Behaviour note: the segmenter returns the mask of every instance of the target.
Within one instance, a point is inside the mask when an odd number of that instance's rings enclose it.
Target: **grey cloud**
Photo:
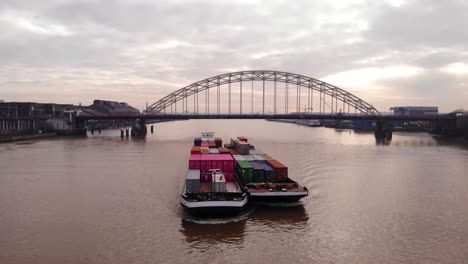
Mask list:
[[[405,98],[411,98],[411,101],[419,105],[431,105],[440,106],[443,112],[453,110],[461,106],[466,105],[466,96],[465,91],[468,90],[468,76],[461,76],[455,77],[451,75],[434,70],[429,70],[418,76],[403,79],[383,81],[382,84],[387,87],[381,93],[390,97],[395,96],[399,98],[398,103],[407,105],[409,103],[405,103]]]
[[[468,17],[465,15],[468,8],[468,3],[465,1],[411,0],[407,4],[400,8],[381,8],[371,21],[372,27],[365,36],[390,49],[408,50],[412,50],[424,48],[447,48],[464,49],[468,40],[468,31],[462,30],[468,23]]]
[[[465,47],[468,37],[463,26],[468,24],[464,14],[468,9],[467,4],[461,1],[411,1],[398,8],[373,1],[351,1],[344,3],[331,3],[327,1],[162,1],[32,1],[19,0],[0,3],[0,11],[14,11],[28,18],[61,25],[72,33],[68,36],[49,36],[34,34],[4,23],[0,25],[0,54],[3,64],[0,68],[0,89],[9,93],[0,93],[0,97],[28,99],[25,91],[38,81],[50,95],[59,94],[65,102],[68,94],[82,94],[93,97],[86,87],[93,87],[97,94],[122,95],[122,99],[140,106],[145,101],[154,101],[177,88],[219,73],[223,69],[269,69],[289,71],[320,78],[340,72],[362,68],[398,65],[410,65],[429,70],[435,74],[440,66],[459,61],[466,61],[468,52]],[[424,92],[418,87],[433,85],[434,96],[443,92],[441,87],[449,81],[457,92],[458,82],[455,76],[446,75],[436,77],[416,76],[414,80],[389,80],[380,84],[392,86],[395,91],[405,90],[409,105],[417,93]],[[387,106],[380,95],[357,91],[357,95],[382,107]],[[138,93],[125,94],[122,87],[137,89]],[[440,97],[442,104],[448,104],[449,98]],[[166,43],[184,43],[172,47]],[[144,80],[144,84],[133,82],[131,80]],[[69,87],[65,91],[58,87]]]

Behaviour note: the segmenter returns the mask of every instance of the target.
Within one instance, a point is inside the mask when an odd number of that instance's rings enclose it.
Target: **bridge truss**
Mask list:
[[[375,107],[356,96],[346,91],[328,83],[309,77],[297,74],[278,71],[255,70],[236,72],[218,75],[193,83],[170,94],[149,106],[146,111],[149,114],[178,114],[177,105],[183,114],[210,114],[210,94],[210,89],[216,89],[216,112],[211,114],[245,114],[245,101],[250,94],[251,114],[253,114],[254,104],[254,82],[261,82],[261,93],[255,93],[255,99],[262,105],[259,114],[288,114],[292,113],[323,114],[342,114],[381,115]],[[273,83],[273,91],[267,91],[267,96],[273,95],[273,111],[265,112],[266,83]],[[221,87],[227,88],[227,109],[223,112],[221,98]],[[238,106],[233,104],[233,95],[239,96]],[[297,100],[294,105],[290,107],[290,98]],[[280,101],[285,110],[278,112]],[[301,106],[301,99],[308,101],[304,103],[304,112]],[[239,93],[233,92],[235,83]],[[200,103],[200,94],[205,104]],[[279,97],[280,91],[284,98]],[[316,106],[314,110],[314,97]],[[204,111],[199,111],[204,107]]]

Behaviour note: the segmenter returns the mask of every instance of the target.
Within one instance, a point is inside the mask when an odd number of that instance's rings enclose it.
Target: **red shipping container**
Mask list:
[[[191,154],[189,161],[189,169],[200,169],[200,161],[201,155],[199,154]]]
[[[234,170],[234,161],[232,160],[225,160],[221,161],[223,162],[223,171],[228,172],[233,172]]]
[[[239,141],[240,140],[232,139],[231,140],[231,144],[233,148],[233,149],[237,149],[237,145]]]
[[[217,146],[218,147],[222,147],[222,139],[220,138],[215,138],[215,142]]]
[[[201,159],[201,155],[199,154],[191,154],[190,156],[190,160],[200,160]]]
[[[219,170],[223,171],[222,162],[223,161],[217,160],[211,160],[212,165],[211,169],[221,169]]]
[[[225,175],[226,182],[234,182],[234,173],[232,172],[224,172],[224,177]]]
[[[245,137],[237,137],[237,139],[241,141],[248,142],[247,138]]]
[[[239,152],[237,150],[231,149],[229,151],[231,155],[239,155]]]
[[[212,166],[210,154],[201,154],[200,157],[200,169],[203,171],[207,171],[213,168],[212,167]]]
[[[206,170],[204,171],[210,170],[212,166],[211,161],[212,160],[201,160],[200,163],[200,170]]]
[[[198,146],[192,146],[191,151],[192,154],[198,154],[202,153],[200,151],[200,147]]]
[[[229,154],[218,154],[219,159],[224,160],[234,160],[234,158]]]
[[[278,178],[283,180],[287,178],[288,176],[288,168],[277,160],[267,160],[267,163],[271,165],[274,169],[276,173]]]
[[[219,147],[218,149],[221,155],[222,154],[229,154],[230,152],[228,151],[230,150],[224,147]]]
[[[211,172],[201,172],[200,179],[201,182],[212,182],[212,176]]]
[[[228,154],[219,154],[218,158],[222,161],[222,163],[223,171],[230,172],[232,172],[234,169],[234,160],[232,156]]]
[[[209,147],[209,143],[207,142],[202,142],[201,145],[203,147]]]
[[[210,158],[212,163],[212,165],[211,169],[218,169],[222,170],[222,163],[219,158],[219,154],[210,154]]]

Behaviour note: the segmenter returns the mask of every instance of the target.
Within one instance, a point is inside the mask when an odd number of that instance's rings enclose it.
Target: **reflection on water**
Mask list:
[[[237,120],[194,120],[156,124],[154,133],[143,139],[120,139],[120,130],[110,130],[83,138],[60,138],[16,143],[0,144],[0,263],[313,263],[464,263],[468,258],[468,205],[468,161],[468,143],[463,140],[433,137],[424,133],[408,133],[394,132],[391,145],[376,145],[373,133],[360,133],[323,128],[312,128],[274,122]],[[195,219],[189,216],[182,210],[179,201],[193,138],[206,129],[214,132],[226,141],[235,136],[246,136],[252,144],[289,166],[289,176],[309,188],[309,196],[293,206],[262,205],[240,217],[224,221]]]
[[[305,209],[301,204],[296,206],[262,206],[257,208],[250,216],[248,220],[253,223],[256,224],[266,223],[271,226],[275,225],[278,226],[285,225],[296,229],[299,228],[301,229],[305,227],[309,218]]]
[[[181,220],[181,225],[180,232],[185,236],[186,242],[192,244],[193,247],[198,248],[204,248],[221,243],[236,244],[240,244],[244,238],[247,219],[244,218],[238,221],[222,222],[224,223],[207,220],[193,221]]]
[[[447,137],[433,136],[433,138],[437,143],[438,144],[442,146],[451,146],[464,149],[468,149],[468,139],[461,138],[455,137]]]
[[[197,218],[187,215],[181,221],[181,225],[180,232],[185,236],[187,243],[194,243],[194,247],[203,247],[210,246],[217,243],[238,243],[245,237],[245,227],[247,222],[252,225],[259,226],[265,225],[271,230],[278,228],[280,229],[287,228],[291,230],[304,230],[307,224],[309,218],[304,207],[300,204],[290,205],[286,204],[277,206],[279,205],[273,205],[263,206],[259,205],[246,210],[246,212],[242,213],[238,216],[232,218],[218,219]]]

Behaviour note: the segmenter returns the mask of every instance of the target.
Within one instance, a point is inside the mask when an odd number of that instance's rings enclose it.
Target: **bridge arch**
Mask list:
[[[285,83],[285,114],[289,113],[289,85],[296,85],[296,110],[300,113],[301,97],[302,97],[301,88],[306,88],[308,96],[307,105],[307,112],[311,114],[314,110],[310,107],[312,93],[312,105],[314,96],[313,91],[319,92],[319,111],[314,112],[324,113],[328,111],[331,111],[327,113],[338,113],[338,104],[343,105],[342,112],[346,114],[345,106],[348,106],[348,115],[352,106],[354,114],[369,115],[380,115],[380,113],[375,107],[356,96],[344,90],[326,82],[299,74],[279,71],[259,70],[251,70],[228,73],[215,76],[193,83],[170,94],[149,106],[146,111],[149,113],[165,113],[166,109],[170,108],[173,106],[177,107],[177,102],[182,101],[182,111],[188,112],[188,105],[187,98],[193,95],[193,113],[198,115],[199,111],[198,96],[203,91],[208,92],[208,113],[209,111],[209,89],[217,87],[217,113],[220,114],[220,86],[229,86],[229,114],[231,114],[231,84],[236,83],[240,83],[240,114],[242,114],[242,88],[243,83],[251,81],[259,81],[263,82],[263,114],[265,114],[265,82],[273,82],[274,86],[274,114],[277,114],[277,89],[281,89],[276,85],[279,83]]]

